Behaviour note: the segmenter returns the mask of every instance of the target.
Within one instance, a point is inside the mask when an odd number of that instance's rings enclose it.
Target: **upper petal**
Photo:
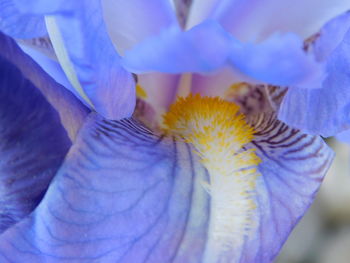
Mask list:
[[[126,1],[124,0],[102,0],[103,16],[106,22],[108,32],[112,40],[120,54],[124,54],[125,50],[129,49],[138,43],[150,36],[159,34],[161,31],[169,26],[177,24],[176,16],[170,0],[130,0]]]
[[[181,73],[186,72],[207,73],[218,69],[229,63],[236,70],[257,81],[277,85],[292,85],[298,87],[315,87],[324,77],[323,65],[317,62],[313,56],[303,52],[303,42],[296,34],[276,34],[259,43],[242,42],[235,38],[227,32],[215,21],[208,20],[184,32],[177,26],[164,31],[159,35],[148,39],[126,53],[123,59],[123,65],[131,71],[138,73],[156,71],[171,73]]]
[[[126,53],[123,59],[123,65],[128,69],[134,72],[140,73],[154,71],[171,73],[194,72],[207,72],[212,71],[223,65],[227,61],[230,50],[230,37],[218,24],[213,21],[208,21],[195,27],[188,31],[184,32],[177,26],[173,26],[165,30],[160,34],[150,38],[141,43]]]
[[[263,1],[255,0],[225,0],[221,1],[215,0],[205,1],[199,0],[195,0],[192,6],[188,23],[190,27],[199,23],[208,18],[212,18],[218,20],[223,26],[227,30],[241,40],[246,40],[251,41],[263,39],[275,32],[293,32],[304,38],[308,37],[316,32],[326,21],[343,12],[349,10],[350,6],[349,2],[345,0],[313,0],[305,1],[301,0],[293,1],[267,0]]]

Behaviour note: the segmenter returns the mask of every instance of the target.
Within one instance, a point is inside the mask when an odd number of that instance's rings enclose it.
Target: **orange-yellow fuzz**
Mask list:
[[[164,124],[166,128],[166,133],[191,144],[196,154],[200,157],[201,161],[208,171],[210,176],[209,182],[203,184],[211,196],[211,210],[209,234],[212,244],[219,250],[228,249],[239,246],[246,236],[250,234],[256,226],[255,188],[256,180],[258,175],[257,166],[260,160],[253,149],[245,149],[245,145],[253,140],[254,129],[248,125],[243,114],[239,114],[239,106],[218,97],[202,97],[198,94],[179,99],[170,107],[169,112],[164,115]]]

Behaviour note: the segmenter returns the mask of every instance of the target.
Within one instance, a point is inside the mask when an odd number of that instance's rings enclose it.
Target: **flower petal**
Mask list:
[[[256,237],[246,241],[245,248],[242,253],[241,262],[271,262],[277,254],[293,228],[301,218],[312,202],[319,187],[332,161],[334,154],[321,138],[304,134],[297,130],[290,128],[284,124],[276,120],[274,116],[270,114],[256,116],[256,117],[250,120],[254,125],[256,132],[252,147],[257,149],[257,153],[262,160],[259,169],[261,176],[257,183],[257,192],[258,212],[260,220],[258,231],[259,235]]]
[[[10,229],[0,237],[0,258],[6,262],[34,262],[39,261],[62,262],[76,261],[131,262],[181,262],[192,263],[203,262],[203,254],[213,249],[208,246],[208,228],[211,216],[210,196],[203,185],[208,181],[208,174],[190,148],[183,143],[170,138],[156,136],[132,119],[117,121],[107,121],[93,113],[85,125],[42,202],[31,216]],[[308,207],[332,158],[332,153],[319,138],[303,135],[277,122],[264,120],[256,124],[257,136],[251,147],[258,148],[257,152],[264,161],[259,167],[262,174],[257,186],[259,229],[245,243],[237,262],[270,262],[278,251],[290,231]],[[219,255],[223,261],[229,253],[225,249],[225,255]]]
[[[321,32],[322,37],[316,41],[314,48],[316,56],[321,60],[325,59],[326,54],[330,54],[325,61],[326,65],[327,77],[323,82],[321,88],[315,90],[290,88],[283,100],[278,115],[279,119],[291,126],[305,131],[312,134],[320,134],[326,137],[334,135],[341,131],[350,128],[349,112],[350,108],[350,95],[349,91],[350,79],[349,75],[350,61],[350,30],[346,33],[343,28],[344,20],[344,15],[326,25]],[[333,44],[328,44],[334,39],[335,42],[339,43],[339,39],[343,39],[335,48]]]
[[[324,72],[323,65],[315,61],[314,57],[305,53],[303,49],[303,41],[297,35],[289,33],[290,34],[275,34],[258,44],[249,43],[242,43],[238,41],[234,42],[230,58],[233,66],[245,74],[260,81],[274,85],[314,88],[324,77]]]
[[[3,45],[3,38],[0,38],[0,132],[0,214],[0,232],[27,216],[37,205],[44,195],[48,185],[62,162],[69,148],[71,143],[60,121],[59,116],[53,107],[48,103],[43,95],[23,73],[17,66],[3,56],[7,52],[11,51]]]
[[[76,134],[89,111],[68,91],[63,87],[57,83],[51,78],[27,55],[23,52],[13,40],[0,33],[0,56],[2,56],[17,67],[28,80],[35,85],[59,114],[62,124],[65,128],[71,139],[74,140]]]
[[[47,34],[45,24],[43,17],[35,15],[31,15],[23,14],[18,10],[13,0],[0,0],[0,29],[2,32],[15,38],[30,38],[42,36]]]
[[[119,56],[115,50],[106,30],[103,19],[101,4],[99,0],[87,1],[69,1],[57,0],[48,2],[39,0],[33,0],[29,9],[27,1],[16,0],[19,6],[22,10],[27,12],[48,15],[45,19],[49,34],[59,60],[68,78],[72,85],[90,106],[106,117],[115,119],[131,116],[135,105],[135,97],[134,82],[131,74],[125,71],[119,64]]]
[[[142,73],[155,71],[171,73],[194,72],[209,72],[214,70],[223,65],[227,61],[230,47],[230,38],[222,28],[214,21],[206,21],[206,22],[193,28],[187,32],[183,32],[178,26],[173,26],[164,31],[159,35],[148,39],[126,53],[123,59],[123,65],[132,72],[138,73]]]
[[[264,39],[275,32],[292,32],[298,34],[301,38],[306,38],[318,31],[321,26],[327,21],[337,15],[350,9],[349,1],[341,0],[313,0],[305,1],[301,0],[291,1],[267,0],[263,1],[255,0],[225,0],[221,1],[215,0],[206,1],[198,0],[194,0],[191,10],[188,25],[191,27],[199,23],[208,18],[216,19],[230,32],[240,40],[253,41]]]
[[[0,237],[0,261],[23,262],[38,262],[43,261],[56,262],[83,261],[116,262],[200,262],[206,241],[209,210],[208,204],[209,196],[201,183],[206,181],[206,173],[188,146],[183,143],[154,135],[131,119],[116,121],[107,121],[93,114],[82,130],[78,139],[67,156],[65,163],[61,168],[37,210],[27,219],[9,230]]]
[[[150,36],[159,34],[161,31],[169,26],[178,24],[177,23],[175,12],[171,5],[171,1],[167,0],[127,0],[129,1],[121,0],[102,0],[103,14],[107,26],[108,32],[112,40],[120,54],[124,54],[125,50],[129,49],[136,44]]]
[[[323,80],[324,74],[323,65],[315,61],[314,57],[305,53],[303,49],[303,41],[297,36],[293,34],[276,34],[262,42],[257,44],[241,42],[230,35],[218,24],[214,21],[208,20],[184,33],[178,26],[170,28],[159,35],[148,39],[126,53],[123,59],[123,65],[129,70],[137,73],[141,73],[155,71],[171,73],[181,73],[186,72],[205,73],[213,71],[230,63],[234,70],[242,73],[260,82],[265,82],[274,85],[292,85],[298,87],[314,87],[318,83]]]

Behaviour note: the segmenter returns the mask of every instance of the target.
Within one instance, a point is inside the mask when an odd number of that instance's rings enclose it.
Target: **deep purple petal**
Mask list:
[[[87,108],[82,105],[80,101],[73,96],[70,92],[60,85],[43,71],[29,56],[24,53],[12,39],[0,33],[0,55],[16,66],[27,79],[32,82],[35,87],[41,92],[58,113],[62,124],[66,130],[70,138],[73,140],[76,134],[83,122],[88,112]]]
[[[34,209],[45,193],[47,187],[63,160],[71,144],[66,132],[60,122],[59,116],[54,108],[50,105],[42,94],[26,76],[12,63],[0,53],[0,233],[26,216]],[[2,52],[4,46],[0,44]]]

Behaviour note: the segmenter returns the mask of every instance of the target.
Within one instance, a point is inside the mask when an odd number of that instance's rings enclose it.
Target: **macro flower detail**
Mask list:
[[[303,113],[304,101],[300,101],[301,108],[291,117],[291,110],[299,105],[295,98],[306,91],[319,96],[319,85],[336,85],[338,79],[333,70],[347,44],[343,41],[345,30],[334,31],[334,20],[347,19],[348,14],[341,15],[324,27],[326,32],[304,42],[310,33],[315,34],[325,22],[347,10],[341,0],[331,13],[322,18],[312,14],[301,21],[312,21],[302,29],[284,17],[281,21],[288,20],[279,32],[269,21],[269,10],[278,10],[282,4],[272,0],[266,1],[267,9],[252,1],[205,1],[129,0],[99,0],[72,2],[57,0],[48,3],[44,1],[0,0],[5,12],[0,11],[0,103],[0,155],[4,162],[0,162],[1,201],[0,218],[0,262],[119,262],[123,263],[152,262],[206,263],[227,262],[272,262],[291,232],[311,204],[332,161],[334,154],[319,135],[319,125],[311,131],[305,124],[310,112]],[[337,44],[329,46],[326,35],[337,35]],[[47,46],[38,46],[37,37],[45,38]],[[255,19],[264,23],[252,28]],[[296,7],[303,8],[302,1],[297,1]],[[344,84],[349,81],[341,71]],[[319,6],[327,9],[327,3]]]

